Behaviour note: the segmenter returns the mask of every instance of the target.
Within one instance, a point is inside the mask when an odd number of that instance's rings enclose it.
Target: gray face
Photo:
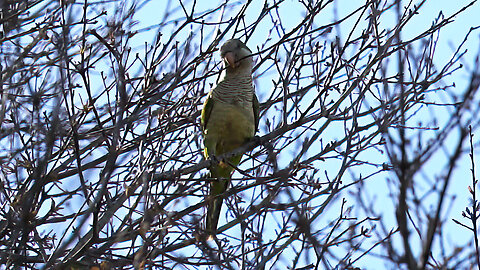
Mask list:
[[[223,44],[220,50],[221,56],[227,66],[231,68],[238,68],[244,66],[244,63],[247,58],[250,59],[249,57],[252,53],[250,49],[241,41],[237,39],[230,39]]]

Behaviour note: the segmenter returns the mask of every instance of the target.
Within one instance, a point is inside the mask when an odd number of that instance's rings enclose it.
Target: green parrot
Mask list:
[[[258,128],[259,116],[259,103],[252,82],[252,74],[253,60],[251,50],[241,41],[237,39],[230,39],[221,47],[220,52],[224,64],[224,68],[217,84],[210,92],[204,104],[201,115],[201,122],[204,138],[204,154],[207,159],[230,152],[239,147],[254,136]],[[207,207],[206,232],[213,237],[216,233],[223,198],[221,196],[228,188],[234,168],[240,163],[243,153],[210,167],[210,178],[217,178],[210,185],[210,200]]]

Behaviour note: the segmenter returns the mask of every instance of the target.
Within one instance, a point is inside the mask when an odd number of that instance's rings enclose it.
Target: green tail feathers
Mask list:
[[[212,236],[216,234],[218,222],[220,215],[221,209],[223,202],[223,194],[227,189],[229,185],[230,181],[230,174],[226,177],[214,177],[211,172],[212,178],[217,178],[217,180],[213,180],[210,185],[210,192],[209,201],[207,209],[206,226],[206,233]]]
[[[220,164],[212,166],[210,169],[210,177],[214,179],[212,181],[210,184],[210,194],[207,209],[206,225],[205,229],[206,233],[212,236],[216,235],[217,227],[219,219],[224,196],[223,194],[228,188],[230,184],[231,180],[231,176],[235,168],[224,162],[220,162]],[[237,166],[240,162],[242,155],[238,155],[233,157],[228,160],[228,163],[234,165],[232,166]]]
[[[216,232],[219,218],[223,201],[223,197],[219,197],[211,200],[208,205],[207,215],[206,222],[206,232],[207,234],[212,236],[216,235]]]

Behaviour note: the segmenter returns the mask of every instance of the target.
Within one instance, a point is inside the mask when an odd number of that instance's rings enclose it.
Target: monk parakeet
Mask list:
[[[254,136],[258,127],[259,115],[259,103],[252,82],[252,74],[253,60],[251,50],[241,41],[237,39],[230,39],[221,47],[220,52],[224,67],[217,84],[209,93],[201,113],[201,122],[204,138],[204,154],[207,159],[230,152],[239,147]],[[223,199],[221,195],[226,191],[230,183],[231,175],[235,168],[239,163],[243,154],[240,154],[210,167],[210,178],[217,178],[210,183],[210,200],[207,207],[206,232],[212,236],[215,235]]]

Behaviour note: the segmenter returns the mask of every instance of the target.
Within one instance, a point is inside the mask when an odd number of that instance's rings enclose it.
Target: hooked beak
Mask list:
[[[235,68],[236,66],[236,58],[233,52],[227,52],[224,57],[225,60],[230,67]]]

